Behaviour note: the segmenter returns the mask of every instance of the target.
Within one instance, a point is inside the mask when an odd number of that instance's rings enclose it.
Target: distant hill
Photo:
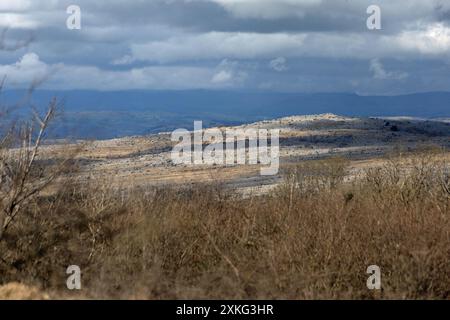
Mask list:
[[[444,92],[421,93],[397,96],[363,96],[347,93],[321,93],[313,94],[200,90],[180,91],[146,91],[142,90],[101,92],[97,91],[56,91],[38,90],[33,94],[32,103],[43,108],[53,96],[64,99],[64,117],[55,132],[58,137],[68,137],[104,139],[132,135],[142,135],[181,128],[191,129],[194,120],[203,120],[204,126],[231,125],[292,115],[331,113],[349,116],[405,116],[429,118],[450,117],[450,93]],[[3,103],[11,104],[23,97],[25,91],[17,90],[4,91],[0,97]],[[22,109],[17,113],[24,113]]]

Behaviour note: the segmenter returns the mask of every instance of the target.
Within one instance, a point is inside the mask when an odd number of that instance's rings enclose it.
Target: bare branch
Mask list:
[[[60,170],[55,170],[50,174],[42,178],[33,179],[31,175],[33,169],[36,165],[38,155],[44,136],[49,124],[54,118],[58,104],[57,99],[52,99],[44,116],[42,118],[34,107],[33,109],[34,121],[20,130],[21,142],[21,146],[19,150],[15,150],[15,158],[7,155],[7,151],[12,152],[8,148],[4,148],[0,154],[0,180],[2,183],[0,186],[0,241],[5,232],[16,217],[28,203],[51,183],[60,174]],[[33,139],[33,123],[38,124],[38,131],[35,139]],[[11,167],[11,162],[14,162],[14,168]],[[67,164],[64,160],[61,166]]]

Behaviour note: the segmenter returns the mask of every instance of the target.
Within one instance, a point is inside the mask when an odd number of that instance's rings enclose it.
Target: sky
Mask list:
[[[433,91],[450,91],[450,0],[201,0],[78,0],[63,1],[49,0],[0,0],[0,76],[7,75],[7,88],[25,87],[38,82],[43,88],[59,90],[83,89],[112,90],[147,89],[151,90],[192,89],[256,90],[285,92],[352,92],[365,95],[389,95]],[[370,15],[366,11],[370,5],[378,5],[381,11],[381,30],[368,30],[366,22]],[[80,7],[81,29],[68,29],[66,20],[72,16],[66,10],[71,4]]]

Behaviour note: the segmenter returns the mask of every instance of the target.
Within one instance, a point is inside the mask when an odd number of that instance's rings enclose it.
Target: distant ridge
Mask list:
[[[37,90],[32,97],[33,103],[44,107],[54,95],[64,100],[65,112],[64,126],[60,126],[57,131],[59,136],[89,137],[98,139],[118,137],[128,135],[140,135],[171,130],[182,127],[190,129],[194,120],[204,120],[204,126],[229,125],[294,115],[331,113],[347,116],[372,116],[387,117],[402,116],[426,118],[450,118],[450,92],[439,92],[419,93],[395,96],[362,96],[351,93],[315,93],[311,94],[295,93],[223,91],[201,90],[177,91],[147,91],[143,90],[121,91],[91,91],[87,90],[61,91]],[[21,98],[24,94],[24,90],[10,90],[3,92],[0,98],[3,103],[11,103]]]

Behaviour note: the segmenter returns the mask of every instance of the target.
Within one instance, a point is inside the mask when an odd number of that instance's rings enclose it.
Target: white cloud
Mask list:
[[[380,57],[412,57],[418,54],[429,55],[450,55],[450,29],[442,26],[435,26],[422,30],[410,31],[397,34],[385,34],[339,33],[335,32],[323,33],[255,33],[233,32],[211,32],[200,34],[192,34],[173,37],[167,39],[131,45],[131,55],[128,59],[164,63],[169,63],[177,61],[194,61],[231,58],[236,59],[265,59],[273,57],[295,58],[306,57],[370,59]]]
[[[13,0],[15,1],[7,0],[0,0],[0,11],[22,11],[30,8],[32,4],[30,0]]]
[[[232,72],[224,70],[222,70],[213,75],[212,82],[215,83],[222,83],[229,82],[233,77]]]
[[[128,89],[191,89],[228,87],[238,85],[245,79],[246,73],[235,69],[234,63],[223,62],[216,68],[179,66],[152,66],[120,71],[103,69],[93,66],[54,64],[45,64],[36,53],[27,53],[15,63],[7,65],[0,65],[0,76],[6,75],[9,87],[25,88],[34,82],[45,80],[41,87],[52,89],[64,89],[68,88],[75,89],[117,90]]]
[[[0,65],[0,73],[1,77],[6,76],[8,80],[8,84],[20,86],[26,84],[30,84],[37,81],[39,82],[44,79],[57,70],[57,68],[61,66],[57,64],[50,66],[44,63],[40,60],[38,55],[34,53],[27,53],[17,62],[13,64],[9,65]]]
[[[405,31],[398,35],[397,39],[400,46],[406,50],[418,51],[423,54],[429,54],[433,55],[438,54],[450,54],[450,28],[441,23],[434,23],[434,24],[423,26],[420,29],[412,31]]]
[[[136,60],[130,55],[126,55],[122,57],[114,60],[110,63],[113,65],[128,65],[134,62]]]
[[[269,64],[270,68],[278,72],[280,72],[288,70],[288,68],[286,64],[287,62],[286,58],[282,57],[278,57],[278,58],[271,60]]]
[[[0,27],[5,28],[29,29],[37,28],[35,27],[39,26],[39,22],[37,21],[33,18],[29,16],[24,14],[12,13],[0,13]]]
[[[225,86],[239,86],[248,78],[248,73],[242,70],[240,63],[236,61],[231,61],[227,59],[223,59],[217,67],[217,71],[212,78],[211,81],[213,84],[217,84]]]
[[[373,74],[373,78],[380,80],[385,80],[389,79],[400,80],[404,79],[408,77],[408,74],[403,72],[390,72],[386,71],[379,59],[372,59],[370,63],[370,70]]]

